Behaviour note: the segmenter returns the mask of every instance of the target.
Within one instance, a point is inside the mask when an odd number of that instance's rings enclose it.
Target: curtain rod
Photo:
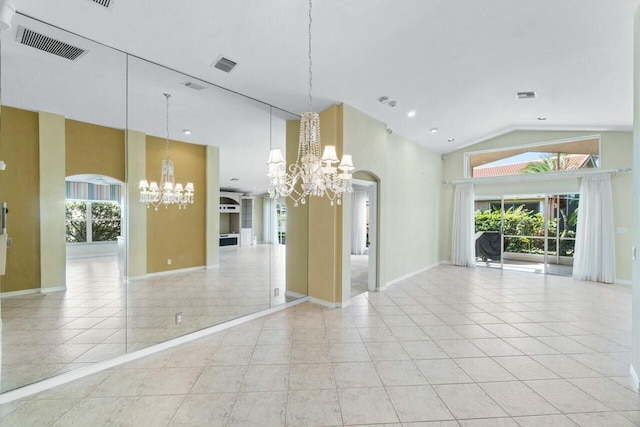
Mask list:
[[[512,181],[528,181],[549,180],[567,178],[579,178],[590,175],[607,174],[615,175],[619,173],[625,173],[633,171],[630,167],[623,168],[602,170],[583,170],[564,172],[534,173],[514,175],[487,177],[470,178],[450,181],[443,181],[443,184],[454,184],[471,183],[478,184],[499,182]]]

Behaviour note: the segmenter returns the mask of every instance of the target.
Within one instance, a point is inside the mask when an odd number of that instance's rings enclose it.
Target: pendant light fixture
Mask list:
[[[166,136],[165,140],[166,152],[166,157],[162,162],[160,187],[154,180],[149,184],[147,180],[143,180],[139,182],[140,202],[145,203],[149,209],[152,205],[157,212],[159,207],[164,205],[166,209],[169,205],[175,204],[180,209],[186,208],[187,204],[194,204],[194,188],[193,183],[188,182],[184,188],[181,183],[176,183],[174,173],[174,165],[169,156],[169,104],[170,94],[164,93],[166,100]]]
[[[312,112],[312,39],[311,35],[312,21],[312,1],[309,0],[309,17],[308,34],[309,112],[303,113],[301,117],[299,140],[296,162],[290,164],[287,172],[286,163],[280,149],[271,149],[268,161],[269,193],[271,198],[290,197],[293,201],[296,208],[299,203],[304,204],[309,196],[328,197],[332,206],[336,203],[340,206],[343,193],[352,191],[352,177],[351,172],[354,168],[351,155],[345,153],[339,162],[337,155],[336,147],[331,145],[325,146],[321,156],[321,147],[319,114]]]

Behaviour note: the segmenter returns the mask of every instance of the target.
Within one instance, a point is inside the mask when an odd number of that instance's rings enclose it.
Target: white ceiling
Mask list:
[[[632,122],[633,19],[640,0],[482,0],[402,0],[316,0],[313,6],[313,110],[321,110],[334,103],[344,102],[386,123],[393,130],[439,153],[449,152],[512,129],[631,130]],[[290,0],[251,1],[193,0],[182,2],[163,0],[114,0],[108,11],[88,0],[17,0],[19,12],[105,44],[296,113],[307,110],[307,2]],[[69,106],[88,122],[90,115],[112,125],[125,120],[126,112],[114,106],[126,97],[123,89],[126,73],[102,75],[98,71],[92,77],[101,81],[87,92],[104,105],[90,107],[81,95]],[[140,127],[149,126],[163,136],[162,99],[160,105],[140,104],[140,109],[151,108],[159,120],[141,116]],[[16,78],[33,79],[39,68],[27,67],[29,53],[13,53],[26,63],[14,62]],[[85,56],[80,61],[108,62],[122,68],[123,57],[93,45],[90,52],[100,52],[100,60]],[[239,63],[229,75],[209,66],[220,53]],[[64,75],[52,79],[75,83],[72,66],[58,64]],[[145,83],[149,94],[168,90],[156,72],[157,84]],[[515,95],[519,91],[536,91],[537,99],[517,100]],[[397,102],[395,109],[379,103],[377,99],[384,95]],[[40,89],[36,85],[22,90],[37,100]],[[10,35],[3,34],[3,52],[11,52]],[[211,114],[221,112],[204,101],[199,105]],[[226,143],[212,139],[203,142],[224,147]],[[144,90],[142,81],[130,91]],[[242,153],[246,147],[236,143],[235,150]],[[264,169],[263,159],[251,167]],[[416,116],[408,119],[407,112],[416,109]],[[15,16],[14,28],[23,17]],[[256,103],[256,109],[269,108]]]

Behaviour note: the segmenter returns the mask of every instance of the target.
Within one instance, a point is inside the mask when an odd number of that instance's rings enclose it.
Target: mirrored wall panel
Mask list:
[[[0,391],[4,392],[269,308],[306,295],[306,289],[286,290],[286,247],[296,233],[287,233],[287,203],[268,197],[267,161],[270,148],[286,149],[287,127],[297,116],[200,80],[112,49],[23,16],[16,16],[11,31],[2,32],[1,73],[0,159],[8,165],[0,174],[0,199],[8,206],[6,272],[0,277],[2,329]]]
[[[10,30],[1,32],[2,52],[0,159],[6,163],[6,169],[0,172],[0,199],[8,204],[6,234],[11,245],[7,251],[5,273],[0,277],[1,291],[2,342],[0,388],[3,392],[125,353],[126,291],[117,263],[117,241],[122,232],[123,185],[125,179],[126,75],[126,55],[122,53],[42,23],[17,15]]]

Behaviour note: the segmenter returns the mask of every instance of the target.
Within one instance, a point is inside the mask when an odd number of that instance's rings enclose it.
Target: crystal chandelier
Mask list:
[[[271,149],[268,161],[269,193],[271,198],[290,197],[293,201],[296,208],[299,203],[305,204],[308,196],[328,197],[332,206],[336,203],[340,206],[343,193],[352,191],[352,176],[350,172],[354,169],[351,155],[345,154],[338,160],[335,146],[330,145],[325,146],[321,156],[320,128],[319,115],[313,112],[305,112],[301,117],[299,141],[296,162],[289,165],[287,173],[285,160],[280,149]],[[311,51],[312,1],[309,0],[308,51],[309,93],[309,111],[312,111],[312,60]]]
[[[173,162],[169,157],[169,104],[170,94],[164,93],[166,100],[166,158],[162,162],[161,179],[160,188],[155,180],[149,184],[147,180],[143,180],[139,182],[140,202],[145,203],[148,207],[153,206],[157,212],[159,207],[164,205],[166,209],[169,205],[174,204],[180,209],[186,208],[186,204],[194,204],[194,188],[193,183],[188,182],[184,188],[181,183],[175,183],[174,170]]]

